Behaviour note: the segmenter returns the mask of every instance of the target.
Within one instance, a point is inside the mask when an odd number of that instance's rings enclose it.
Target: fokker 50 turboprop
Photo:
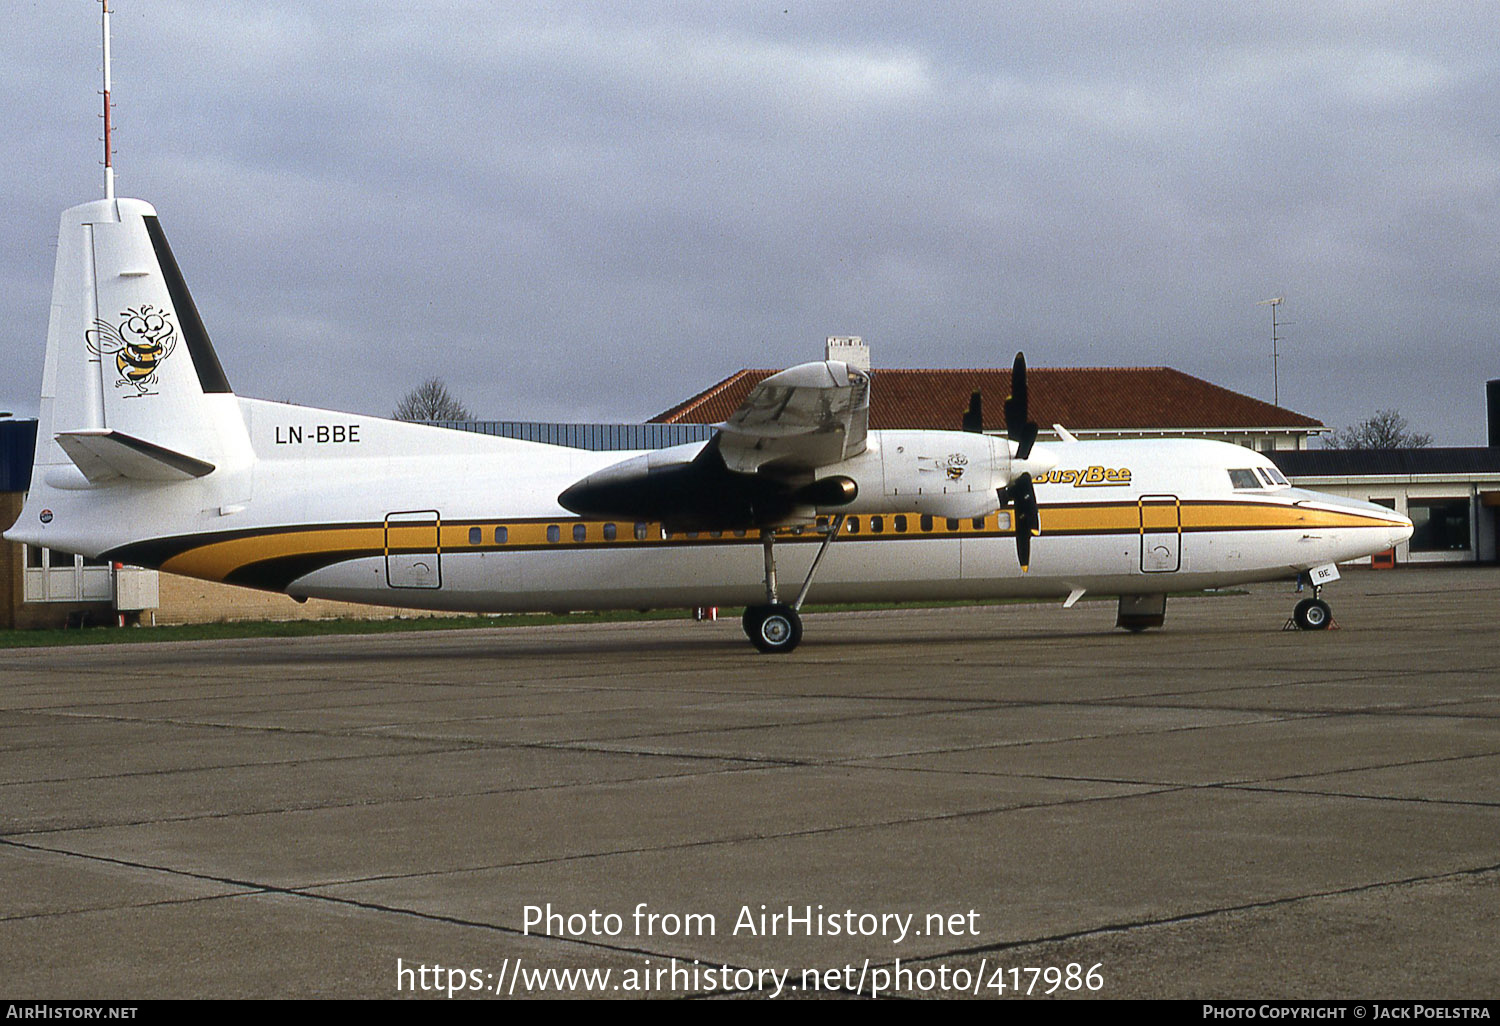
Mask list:
[[[152,207],[136,199],[105,199],[69,209],[60,226],[35,465],[26,506],[7,539],[286,594],[440,610],[506,611],[746,604],[745,631],[761,651],[788,652],[801,640],[800,607],[810,593],[830,602],[1118,595],[1122,627],[1160,625],[1168,592],[1309,574],[1326,580],[1334,563],[1382,551],[1410,536],[1411,522],[1387,508],[1292,488],[1267,458],[1236,445],[1204,441],[1071,441],[1040,447],[1027,413],[1024,362],[1016,357],[1005,438],[964,431],[868,430],[871,376],[838,361],[808,363],[766,378],[708,442],[642,453],[591,452],[239,397],[232,391]],[[1329,608],[1315,597],[1298,604],[1296,619],[1304,628],[1326,626]]]
[[[1267,458],[1236,445],[1204,441],[1075,441],[1037,447],[1037,426],[1028,419],[1024,361],[1016,356],[1004,439],[972,431],[869,430],[870,375],[836,360],[804,364],[766,378],[708,442],[641,453],[591,452],[239,397],[231,388],[151,205],[115,197],[106,141],[106,199],[75,206],[61,216],[33,474],[24,510],[6,539],[290,595],[449,611],[506,611],[745,605],[744,631],[762,652],[789,652],[803,636],[799,610],[811,592],[824,602],[1037,597],[1119,596],[1118,625],[1134,630],[1162,624],[1167,593],[1308,574],[1316,588],[1338,576],[1334,564],[1385,550],[1411,536],[1411,521],[1381,506],[1292,488]],[[1329,607],[1315,596],[1298,603],[1293,617],[1305,629],[1328,625]]]

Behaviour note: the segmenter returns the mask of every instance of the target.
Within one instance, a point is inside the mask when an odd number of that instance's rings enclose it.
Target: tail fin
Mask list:
[[[202,476],[248,448],[238,406],[152,206],[136,199],[88,202],[62,213],[39,420],[35,471],[63,473],[71,466],[94,486],[125,476],[139,480],[174,480],[162,466],[191,467],[191,476]]]

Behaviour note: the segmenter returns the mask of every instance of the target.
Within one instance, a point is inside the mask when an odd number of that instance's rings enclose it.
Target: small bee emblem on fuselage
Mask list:
[[[160,311],[148,304],[124,311],[119,315],[123,318],[118,327],[98,319],[94,328],[86,332],[87,349],[97,356],[114,355],[119,378],[115,383],[116,388],[131,386],[137,390],[133,397],[158,394],[149,387],[157,383],[157,369],[171,355],[177,343],[176,333],[167,311]]]
[[[954,453],[949,456],[946,463],[946,470],[947,476],[950,480],[957,481],[962,478],[968,461],[966,456],[962,453]]]

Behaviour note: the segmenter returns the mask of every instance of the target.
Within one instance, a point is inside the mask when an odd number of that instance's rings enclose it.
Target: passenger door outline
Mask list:
[[[384,545],[387,583],[390,588],[436,589],[441,588],[440,514],[435,510],[390,512],[385,518]]]
[[[1182,515],[1180,499],[1174,495],[1142,495],[1138,501],[1140,532],[1140,568],[1142,573],[1167,573],[1179,571],[1181,564]]]

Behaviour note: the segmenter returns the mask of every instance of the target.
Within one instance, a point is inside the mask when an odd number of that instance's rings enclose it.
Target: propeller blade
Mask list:
[[[1031,475],[1023,472],[999,493],[1002,502],[1012,507],[1017,556],[1023,572],[1029,571],[1031,537],[1040,534],[1039,514]]]
[[[1023,460],[1028,458],[1038,433],[1038,426],[1029,420],[1025,362],[1023,352],[1018,352],[1014,360],[1011,384],[1011,394],[1004,403],[1007,437],[1018,444],[1016,458]]]
[[[961,426],[963,431],[973,433],[982,433],[983,429],[982,400],[981,392],[977,390],[972,393],[968,409],[963,416]]]

